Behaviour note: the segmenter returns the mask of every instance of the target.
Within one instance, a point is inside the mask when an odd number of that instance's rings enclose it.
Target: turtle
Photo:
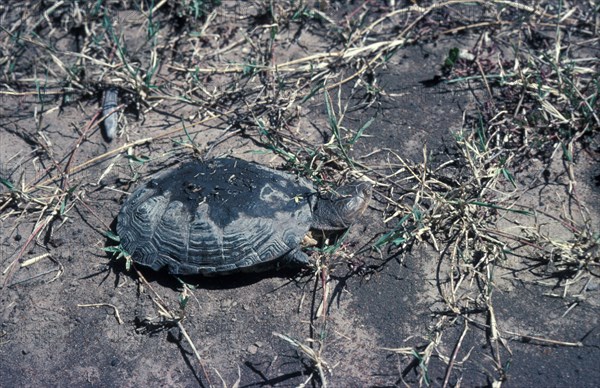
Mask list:
[[[306,266],[311,262],[308,255],[301,250],[301,242],[310,230],[337,231],[347,229],[364,212],[371,198],[372,186],[366,182],[357,182],[342,186],[332,192],[320,194],[308,180],[254,163],[231,157],[223,157],[204,161],[198,160],[187,162],[148,181],[136,189],[124,202],[118,214],[116,229],[122,248],[131,255],[133,261],[157,271],[165,269],[171,274],[212,276],[242,272],[260,272],[273,267]]]

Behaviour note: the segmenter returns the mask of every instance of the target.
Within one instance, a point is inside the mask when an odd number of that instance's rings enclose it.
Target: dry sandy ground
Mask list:
[[[255,92],[245,99],[259,102],[248,111],[228,100],[224,89],[255,88],[258,80],[224,72],[212,76],[200,75],[207,101],[217,94],[223,98],[207,116],[199,105],[169,98],[149,98],[140,118],[129,110],[121,120],[119,135],[108,144],[97,126],[86,129],[99,108],[100,94],[78,95],[68,100],[48,92],[40,102],[33,79],[46,67],[48,80],[66,77],[50,62],[41,63],[34,57],[47,52],[25,41],[24,66],[15,70],[15,79],[3,79],[0,112],[0,175],[8,185],[1,185],[0,285],[0,381],[2,386],[273,386],[328,385],[334,387],[445,385],[480,386],[596,386],[600,380],[599,282],[597,265],[576,280],[549,275],[548,263],[531,264],[525,252],[535,257],[535,245],[490,266],[489,283],[483,284],[475,277],[460,277],[444,250],[451,238],[437,242],[424,233],[409,244],[370,249],[377,240],[396,226],[402,216],[392,204],[409,186],[400,158],[415,166],[426,161],[440,167],[458,156],[457,134],[466,126],[465,111],[474,112],[488,93],[483,85],[435,83],[451,47],[473,48],[480,37],[476,31],[446,35],[402,47],[368,76],[380,88],[373,100],[355,80],[329,92],[336,113],[348,105],[342,128],[351,137],[372,118],[372,122],[348,151],[357,164],[353,170],[338,164],[329,165],[330,180],[347,180],[362,174],[377,183],[372,204],[334,255],[311,254],[328,268],[326,272],[273,272],[205,279],[196,277],[183,279],[192,285],[181,323],[202,360],[200,364],[183,332],[154,301],[180,316],[182,284],[173,277],[141,269],[147,284],[102,249],[113,242],[106,237],[127,194],[153,175],[191,158],[231,155],[280,169],[292,170],[257,123],[271,118],[257,105],[282,103],[283,97]],[[590,230],[599,231],[598,154],[575,143],[574,163],[566,167],[559,146],[549,157],[543,152],[528,154],[511,174],[521,191],[518,203],[559,216],[569,214],[579,223],[581,213],[572,198],[572,186],[575,181],[577,204],[586,204]],[[219,50],[249,33],[255,44],[240,44],[219,57],[207,57],[198,67],[244,63],[269,40],[268,20],[261,19],[261,2],[253,2],[236,25],[231,2],[220,7],[217,20],[208,25],[202,50]],[[278,128],[283,137],[307,149],[324,150],[333,136],[322,90],[302,101],[295,100],[296,117]],[[279,63],[337,50],[328,22],[291,22],[281,29],[273,54]],[[185,28],[173,50],[165,50],[154,82],[173,94],[188,80],[175,70],[192,51],[194,36]],[[108,2],[129,50],[146,59],[144,16],[123,2]],[[74,64],[78,57],[66,53],[83,52],[79,38],[59,19],[51,19],[54,30],[42,21],[36,37],[51,43],[63,62]],[[510,231],[517,221],[535,227],[548,236],[568,239],[570,235],[554,220],[498,211],[493,222],[497,230]],[[334,1],[327,14],[341,25],[362,3],[356,1],[345,7]],[[463,308],[458,315],[448,300],[449,278],[465,281],[454,294]],[[389,5],[372,4],[371,21],[390,12]],[[173,40],[177,31],[167,23],[160,30],[161,42]],[[441,172],[460,183],[463,172],[459,167]],[[3,29],[17,21],[16,11],[4,13]],[[239,119],[256,109],[261,118]],[[11,39],[1,31],[3,45]],[[164,13],[155,18],[171,21]]]

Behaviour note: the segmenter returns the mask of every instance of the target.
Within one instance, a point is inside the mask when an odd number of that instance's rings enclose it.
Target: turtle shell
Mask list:
[[[311,184],[306,180],[252,163],[232,158],[221,158],[203,162],[194,160],[149,181],[134,191],[124,203],[119,213],[117,224],[117,230],[122,246],[131,256],[134,262],[150,267],[157,271],[165,266],[170,274],[220,274],[255,270],[269,266],[298,246],[310,228],[312,217],[308,198],[314,191]]]

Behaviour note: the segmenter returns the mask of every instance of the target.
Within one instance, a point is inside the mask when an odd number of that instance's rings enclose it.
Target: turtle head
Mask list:
[[[356,182],[351,184],[339,187],[337,190],[323,195],[316,195],[311,202],[312,214],[312,221],[311,228],[319,230],[332,231],[345,229],[354,223],[367,207],[371,198],[372,188],[370,184],[365,182]]]

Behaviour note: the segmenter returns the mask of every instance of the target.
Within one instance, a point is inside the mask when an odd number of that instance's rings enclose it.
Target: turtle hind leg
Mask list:
[[[308,255],[302,251],[300,247],[296,247],[282,257],[281,263],[286,267],[306,267],[310,265],[311,261]]]

